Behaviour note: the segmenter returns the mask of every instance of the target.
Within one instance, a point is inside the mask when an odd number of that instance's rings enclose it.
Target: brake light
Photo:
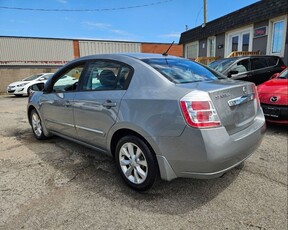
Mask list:
[[[260,99],[259,98],[257,86],[254,84],[253,87],[254,95],[254,99],[256,99],[258,107],[260,106]]]
[[[283,70],[287,67],[283,65],[279,68],[281,68],[281,70]]]
[[[198,94],[194,92],[187,95],[180,100],[180,106],[184,117],[187,124],[191,126],[191,127],[202,128],[206,128],[217,127],[221,125],[218,115],[210,98],[208,94],[206,93],[201,92],[200,95],[195,95]]]

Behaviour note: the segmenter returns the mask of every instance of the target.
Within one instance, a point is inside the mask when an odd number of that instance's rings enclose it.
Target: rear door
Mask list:
[[[252,57],[251,60],[251,67],[252,73],[250,77],[250,81],[256,83],[254,84],[258,85],[268,80],[271,76],[271,69],[268,65],[267,60],[267,58],[263,57]]]
[[[83,80],[81,86],[74,99],[74,113],[75,125],[79,139],[82,141],[95,146],[101,149],[106,149],[106,137],[110,129],[116,121],[121,100],[125,93],[127,88],[127,82],[129,77],[132,73],[132,68],[121,63],[109,60],[96,60],[90,62],[84,77],[80,80]]]

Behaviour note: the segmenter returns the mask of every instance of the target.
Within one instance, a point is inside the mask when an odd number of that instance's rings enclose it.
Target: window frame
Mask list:
[[[110,59],[92,59],[88,61],[87,62],[85,66],[85,71],[81,77],[81,81],[79,81],[80,83],[78,86],[78,90],[82,92],[87,92],[91,91],[95,92],[98,91],[102,91],[127,90],[130,84],[132,77],[134,73],[134,68],[131,66],[127,64],[116,60]],[[89,65],[96,62],[108,62],[118,64],[121,66],[119,71],[124,67],[126,67],[130,69],[130,71],[124,84],[123,88],[107,89],[96,89],[98,88],[92,89],[84,89],[84,86],[87,82],[88,81]],[[118,74],[116,76],[118,77],[119,72]]]
[[[196,41],[189,43],[185,45],[185,58],[192,60],[195,60],[199,55],[199,41]],[[188,51],[189,47],[194,46],[194,44],[197,48],[196,55],[195,59],[194,57],[189,57],[188,55]]]
[[[207,57],[216,57],[216,36],[210,36],[212,37],[208,37],[207,40]],[[214,41],[214,46],[213,53],[214,51],[214,56],[212,56],[210,51],[211,47],[210,41]]]
[[[268,35],[267,45],[266,52],[267,55],[274,55],[282,57],[284,57],[285,48],[285,44],[287,31],[287,15],[282,15],[284,16],[277,17],[269,20]],[[282,40],[281,51],[278,53],[274,53],[272,52],[273,48],[274,32],[274,25],[279,22],[280,22],[283,21],[283,27]]]
[[[81,79],[84,74],[85,74],[88,60],[84,60],[82,61],[81,61],[69,64],[61,69],[60,68],[59,72],[56,72],[53,77],[46,82],[44,88],[43,92],[48,94],[49,93],[70,93],[78,91],[79,87],[80,84],[81,86]],[[82,70],[78,80],[78,84],[76,89],[74,90],[63,92],[54,92],[53,89],[54,86],[57,81],[66,73],[70,71],[80,65],[83,65],[83,70]]]
[[[229,31],[225,33],[225,53],[224,51],[226,58],[232,51],[232,38],[238,36],[239,36],[238,42],[238,46],[237,51],[242,51],[243,43],[243,35],[248,34],[249,34],[249,40],[248,51],[252,51],[253,47],[253,25],[248,25],[250,26],[240,28],[235,30]],[[238,49],[240,48],[241,50]]]

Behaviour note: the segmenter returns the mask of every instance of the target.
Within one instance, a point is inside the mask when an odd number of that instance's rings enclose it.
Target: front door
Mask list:
[[[76,133],[74,121],[73,106],[73,102],[75,95],[79,78],[84,67],[84,63],[80,65],[74,66],[65,70],[61,73],[56,76],[56,74],[52,79],[54,83],[49,92],[44,93],[40,101],[41,105],[41,109],[46,127],[50,130],[73,138],[77,136]]]

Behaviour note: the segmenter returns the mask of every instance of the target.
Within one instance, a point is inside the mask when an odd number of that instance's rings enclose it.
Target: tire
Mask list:
[[[36,139],[41,140],[47,139],[49,137],[45,135],[43,131],[43,127],[41,119],[39,115],[35,109],[33,109],[30,114],[30,121],[33,133]]]
[[[17,97],[22,97],[24,95],[20,94],[13,94]]]
[[[147,190],[152,187],[158,174],[158,166],[157,161],[155,155],[143,140],[135,136],[125,136],[119,140],[116,147],[115,156],[116,163],[119,171],[125,183],[129,185],[133,189],[139,191],[143,191]]]

